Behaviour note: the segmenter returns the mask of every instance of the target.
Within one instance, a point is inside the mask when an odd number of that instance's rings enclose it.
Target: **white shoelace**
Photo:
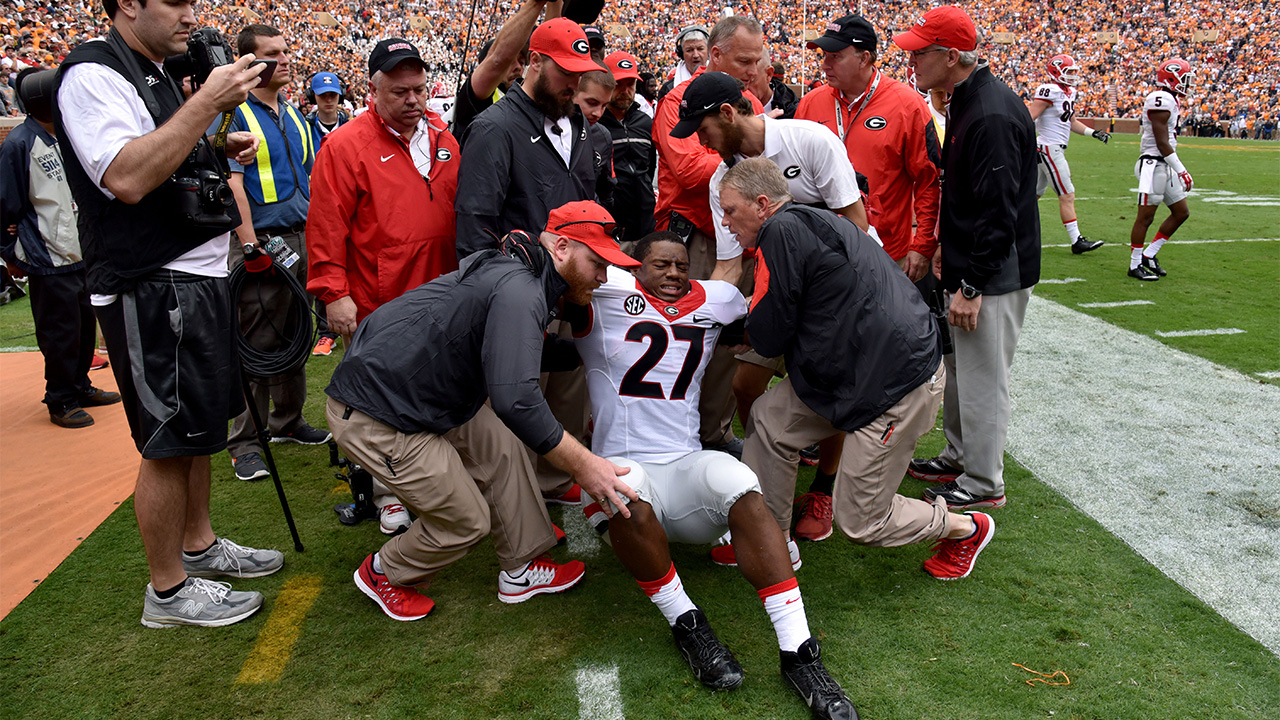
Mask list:
[[[208,595],[214,604],[221,604],[222,600],[225,599],[231,590],[231,583],[211,581],[206,579],[192,577],[189,584],[183,590],[187,595],[201,593]]]
[[[220,538],[215,544],[228,568],[234,567],[238,572],[241,568],[240,558],[249,557],[253,552],[251,549],[244,547],[224,538]]]

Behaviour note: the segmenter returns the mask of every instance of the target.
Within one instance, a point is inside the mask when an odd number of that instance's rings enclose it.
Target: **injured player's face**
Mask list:
[[[657,241],[650,245],[640,267],[633,271],[642,287],[652,296],[669,303],[675,303],[686,295],[690,290],[688,254],[684,244],[672,241]]]

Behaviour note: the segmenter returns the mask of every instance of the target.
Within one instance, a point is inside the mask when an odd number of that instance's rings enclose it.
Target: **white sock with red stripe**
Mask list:
[[[1152,243],[1141,253],[1145,257],[1155,257],[1165,242],[1169,238],[1158,232]]]
[[[1131,246],[1131,253],[1130,270],[1136,269],[1141,262],[1144,253],[1143,248],[1140,244],[1136,246]]]
[[[1063,223],[1069,236],[1070,241],[1073,243],[1079,239],[1081,234],[1078,227],[1078,221],[1073,219],[1072,221]]]
[[[654,581],[637,581],[643,591],[662,613],[670,625],[674,626],[679,616],[696,607],[685,591],[673,563],[664,577]]]
[[[804,641],[811,637],[803,602],[797,580],[793,577],[785,581],[757,591],[774,627],[781,651],[795,652]]]

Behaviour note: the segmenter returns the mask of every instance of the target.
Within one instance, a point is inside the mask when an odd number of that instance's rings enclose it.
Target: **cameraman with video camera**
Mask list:
[[[251,133],[232,133],[211,143],[204,132],[216,118],[243,103],[262,70],[249,54],[230,64],[231,50],[216,32],[196,31],[192,4],[185,0],[102,0],[114,26],[105,40],[81,43],[64,61],[57,78],[56,129],[65,142],[63,160],[79,213],[79,231],[86,261],[88,289],[107,345],[133,438],[142,457],[135,494],[135,509],[151,576],[144,595],[142,625],[155,628],[177,625],[222,626],[245,619],[262,607],[261,593],[232,591],[229,584],[204,580],[215,576],[256,577],[271,574],[284,565],[281,552],[243,547],[215,535],[209,521],[210,455],[225,448],[227,421],[244,409],[233,336],[234,319],[227,281],[230,231],[241,222],[229,187],[226,154],[242,164],[254,162],[258,142]],[[184,103],[178,67],[190,68],[196,92]],[[166,72],[165,57],[184,55],[173,72]]]

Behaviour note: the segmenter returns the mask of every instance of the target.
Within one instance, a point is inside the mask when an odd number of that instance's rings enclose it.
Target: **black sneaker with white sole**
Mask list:
[[[1128,272],[1128,276],[1144,281],[1158,281],[1161,277],[1143,265],[1138,265],[1137,267],[1131,268]]]
[[[260,455],[255,452],[249,452],[232,459],[235,474],[238,479],[246,481],[260,480],[270,476],[269,469]]]
[[[911,477],[921,480],[932,482],[949,482],[954,480],[964,471],[948,464],[937,457],[925,459],[914,459],[910,461],[907,472]]]
[[[992,496],[979,496],[959,486],[958,482],[952,481],[935,487],[926,488],[923,492],[923,500],[931,503],[940,498],[953,510],[964,509],[972,509],[995,508],[1003,507],[1006,503],[1006,495]]]
[[[811,637],[799,646],[796,652],[780,651],[781,672],[786,682],[795,690],[810,709],[813,717],[822,720],[858,720],[858,713],[837,681],[832,678],[821,661],[821,653],[818,641]]]
[[[1073,254],[1082,254],[1096,249],[1102,246],[1104,242],[1100,240],[1092,240],[1086,236],[1081,236],[1072,243],[1071,249]]]
[[[705,686],[713,690],[730,690],[739,687],[743,681],[743,670],[731,651],[720,642],[700,608],[695,608],[679,616],[672,630],[677,647],[697,679]]]
[[[1156,257],[1147,257],[1144,255],[1142,260],[1141,267],[1143,267],[1152,273],[1160,277],[1164,277],[1168,274],[1160,265]]]

